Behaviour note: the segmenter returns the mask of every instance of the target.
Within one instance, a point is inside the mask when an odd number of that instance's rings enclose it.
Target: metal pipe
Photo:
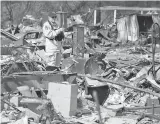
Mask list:
[[[101,124],[103,124],[102,119],[100,108],[100,106],[98,96],[96,91],[94,91],[93,93],[94,99],[95,97],[97,112],[98,110],[99,122]]]
[[[154,115],[154,101],[152,104],[152,115]]]

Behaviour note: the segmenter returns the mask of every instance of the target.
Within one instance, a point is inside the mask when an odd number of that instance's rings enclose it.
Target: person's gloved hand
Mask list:
[[[60,30],[59,28],[60,32],[64,32],[65,30],[65,28],[60,28]]]
[[[58,41],[62,41],[62,38],[63,40],[65,36],[64,35],[64,30],[63,32],[64,28],[60,28],[59,31],[58,35],[55,37],[55,40]]]

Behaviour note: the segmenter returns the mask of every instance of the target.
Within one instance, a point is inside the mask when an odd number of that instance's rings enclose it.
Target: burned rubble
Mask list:
[[[126,124],[160,124],[160,45],[160,22],[155,20],[160,20],[160,15],[146,15],[153,18],[153,23],[148,26],[150,27],[143,27],[141,23],[148,22],[139,14],[133,14],[119,18],[117,18],[117,22],[106,26],[100,23],[93,25],[88,25],[82,20],[80,16],[72,15],[69,26],[62,21],[67,21],[65,12],[57,12],[61,17],[66,19],[60,20],[61,26],[66,28],[62,39],[63,39],[62,43],[64,50],[61,54],[62,58],[56,57],[56,66],[51,66],[46,62],[45,53],[45,40],[40,23],[38,26],[34,24],[31,26],[26,23],[19,26],[19,33],[8,32],[8,30],[1,29],[2,44],[1,47],[2,52],[1,59],[1,123],[4,124],[60,124],[102,124]],[[127,21],[128,18],[134,21],[135,17],[139,22],[139,28],[137,32],[135,32],[131,29],[126,29],[123,31],[123,22]],[[39,23],[42,20],[37,20],[30,16],[26,16],[24,20],[30,19],[35,23]],[[132,26],[126,28],[133,28],[135,22],[132,22]],[[145,30],[145,33],[142,29],[146,29],[150,28],[150,31]],[[132,35],[138,32],[142,33],[137,35]],[[58,37],[61,38],[62,34]]]

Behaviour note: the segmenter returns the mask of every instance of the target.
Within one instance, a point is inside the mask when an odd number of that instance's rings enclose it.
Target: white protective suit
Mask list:
[[[55,38],[59,33],[63,31],[63,29],[62,28],[58,29],[58,27],[53,25],[52,24],[52,23],[48,21],[44,23],[43,26],[43,33],[46,38],[45,48],[46,50],[46,59],[47,57],[46,61],[48,65],[53,66],[54,66],[56,61],[56,57],[57,53],[60,53],[62,48],[61,41],[56,41]]]

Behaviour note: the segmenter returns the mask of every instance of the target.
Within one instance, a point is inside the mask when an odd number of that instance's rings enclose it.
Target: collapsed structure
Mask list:
[[[22,28],[28,30],[19,38],[1,29],[1,35],[11,40],[6,46],[8,40],[2,40],[2,44],[1,71],[1,109],[2,123],[26,123],[91,123],[112,124],[117,122],[121,123],[140,124],[146,121],[152,121],[153,124],[159,123],[160,111],[160,87],[159,83],[160,79],[160,68],[159,64],[160,60],[159,46],[160,38],[159,15],[151,14],[152,15],[142,14],[130,14],[124,17],[118,18],[114,17],[116,24],[116,29],[112,30],[112,27],[107,27],[96,20],[97,15],[95,10],[95,25],[86,25],[85,22],[81,21],[76,22],[76,16],[73,23],[73,24],[68,27],[66,20],[67,20],[65,12],[58,12],[59,23],[60,27],[68,28],[67,29],[65,33],[73,32],[71,36],[66,35],[63,44],[64,52],[62,53],[63,59],[56,58],[56,66],[48,66],[45,60],[45,49],[44,44],[45,40],[41,30],[35,30],[34,27],[30,28]],[[108,35],[104,32],[117,33],[112,40],[108,39]],[[154,10],[155,8],[140,9],[145,10]],[[112,10],[116,9],[112,6]],[[41,40],[44,42],[39,42]],[[105,44],[102,42],[104,40]]]

